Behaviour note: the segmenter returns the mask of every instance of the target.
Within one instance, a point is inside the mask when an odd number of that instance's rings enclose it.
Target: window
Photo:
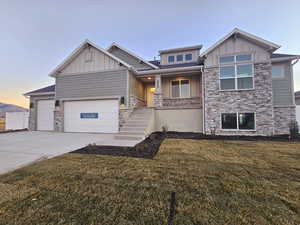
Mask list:
[[[221,116],[222,129],[237,130],[255,130],[255,114],[253,113],[222,113]]]
[[[171,87],[172,97],[175,98],[186,98],[190,97],[190,84],[189,80],[173,80],[175,81],[171,81]]]
[[[177,55],[176,57],[176,61],[179,62],[183,61],[183,55]]]
[[[272,66],[272,77],[275,78],[283,78],[284,76],[284,67],[282,66]]]
[[[173,56],[168,56],[168,62],[171,63],[175,61],[175,57]]]
[[[253,78],[254,74],[253,69],[253,63],[248,62],[252,60],[252,56],[253,55],[249,54],[247,55],[225,56],[219,58],[220,68],[220,89],[223,90],[235,90],[252,89],[253,87]]]
[[[185,61],[189,61],[192,60],[192,54],[188,53],[190,54],[185,54]]]

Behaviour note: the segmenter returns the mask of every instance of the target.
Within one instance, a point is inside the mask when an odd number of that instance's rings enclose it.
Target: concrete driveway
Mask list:
[[[16,169],[36,161],[41,160],[63,154],[86,146],[95,143],[98,145],[133,146],[137,143],[133,141],[114,140],[114,134],[103,134],[81,133],[62,133],[50,132],[28,131],[23,132],[0,133],[0,174]]]

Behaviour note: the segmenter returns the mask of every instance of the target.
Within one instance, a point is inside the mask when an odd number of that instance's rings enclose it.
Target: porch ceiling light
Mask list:
[[[152,80],[152,77],[147,77],[148,80]]]

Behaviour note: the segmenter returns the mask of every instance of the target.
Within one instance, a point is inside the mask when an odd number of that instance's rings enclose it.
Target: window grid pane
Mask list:
[[[183,61],[183,55],[177,55],[176,58],[177,61]]]
[[[185,56],[185,60],[188,61],[192,60],[192,54],[186,54]]]
[[[252,64],[245,64],[243,65],[237,65],[237,77],[248,77],[253,75],[253,73]]]
[[[252,55],[251,54],[248,54],[244,55],[238,55],[236,56],[236,60],[237,62],[244,61],[251,61],[252,59]]]
[[[231,90],[235,89],[235,78],[231,79],[221,79],[220,82],[220,86],[221,90]]]
[[[284,72],[282,71],[284,71],[282,66],[273,66],[272,69],[272,77],[277,78],[285,77],[284,76]]]
[[[235,67],[233,66],[223,66],[225,67],[221,67],[220,70],[220,77],[223,78],[234,78],[235,76]]]
[[[234,56],[223,56],[225,57],[220,57],[219,60],[220,63],[229,63],[234,62]]]
[[[174,56],[168,56],[168,62],[174,62],[175,58]]]
[[[239,113],[239,118],[238,116],[239,122],[239,129],[242,130],[254,130],[255,128],[255,117],[254,113]]]
[[[222,129],[237,129],[237,114],[235,113],[222,113],[221,115]]]
[[[176,98],[179,97],[180,92],[179,87],[179,81],[172,81],[172,97]]]
[[[185,97],[189,97],[190,95],[190,89],[189,80],[181,80],[180,83],[180,97],[185,98]]]
[[[249,77],[245,78],[237,78],[238,84],[238,89],[252,89],[253,87],[253,79],[252,77]]]

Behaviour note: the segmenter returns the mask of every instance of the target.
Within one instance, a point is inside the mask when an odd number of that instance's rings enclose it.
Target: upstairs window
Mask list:
[[[190,54],[185,54],[185,61],[191,61],[192,59],[192,54],[188,53]]]
[[[173,56],[168,56],[168,61],[169,63],[173,63],[175,61],[175,57]]]
[[[272,66],[272,77],[275,78],[283,78],[284,76],[284,67],[280,65],[281,66]]]
[[[172,98],[189,98],[190,96],[190,84],[189,80],[175,80],[171,81],[171,92]]]
[[[252,55],[250,54],[246,54],[244,55],[225,56],[219,58],[220,70],[220,90],[242,90],[253,89],[254,86],[253,81],[254,72],[253,69]]]
[[[178,62],[182,62],[183,60],[183,55],[177,55],[176,58],[177,63]]]

